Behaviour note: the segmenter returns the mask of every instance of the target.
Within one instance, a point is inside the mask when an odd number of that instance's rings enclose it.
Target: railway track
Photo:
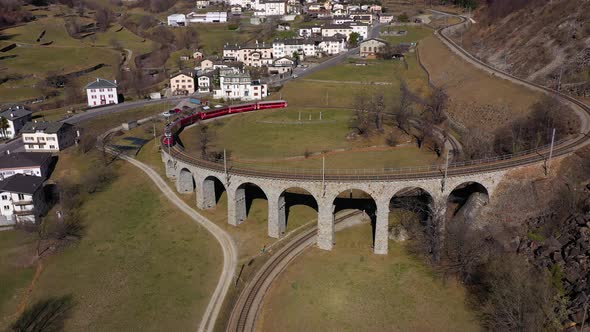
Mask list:
[[[317,226],[299,235],[293,240],[280,249],[276,254],[271,257],[257,273],[244,289],[241,293],[232,311],[228,324],[227,331],[254,331],[255,324],[263,298],[273,281],[286,267],[294,258],[298,256],[307,248],[311,246],[315,243],[314,239],[317,234]],[[336,225],[354,216],[362,214],[362,211],[353,211],[334,220]]]
[[[271,168],[259,169],[232,164],[230,160],[228,171],[234,174],[246,176],[289,180],[324,181],[396,181],[422,179],[443,178],[445,171],[445,165],[435,165],[407,168],[394,169],[328,170],[323,175],[321,169],[291,169]],[[445,34],[444,30],[458,25],[465,24],[466,18],[462,16],[454,15],[462,18],[463,22],[448,27],[437,29],[436,34],[449,48],[459,53],[469,61],[500,77],[556,97],[570,106],[579,115],[581,122],[581,133],[568,139],[556,142],[552,153],[554,157],[566,155],[590,143],[590,107],[584,103],[570,96],[538,84],[523,79],[501,71],[476,58],[456,43]],[[550,152],[549,146],[544,146],[536,149],[514,154],[479,160],[450,163],[447,172],[447,176],[459,176],[498,171],[543,162],[548,159]],[[203,160],[193,157],[177,146],[169,150],[173,157],[188,163],[222,172],[226,169],[222,163]]]

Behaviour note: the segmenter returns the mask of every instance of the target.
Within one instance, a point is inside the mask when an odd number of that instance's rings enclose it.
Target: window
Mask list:
[[[50,145],[50,147],[49,145],[50,149],[55,149],[55,145]]]
[[[6,205],[4,206],[4,210],[9,210],[10,208],[10,206]]]
[[[8,196],[6,195],[2,195],[2,200],[7,200],[8,198]]]
[[[20,200],[24,200],[25,197],[24,194],[18,194],[18,199]]]

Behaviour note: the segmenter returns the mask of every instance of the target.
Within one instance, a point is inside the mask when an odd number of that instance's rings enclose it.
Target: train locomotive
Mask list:
[[[232,105],[217,109],[213,109],[208,111],[201,111],[177,120],[171,123],[166,126],[162,140],[163,146],[170,147],[176,143],[174,136],[180,129],[195,123],[201,120],[205,120],[219,117],[231,114],[248,112],[252,111],[268,109],[283,108],[287,107],[288,103],[283,100],[278,100],[274,101],[264,101],[260,102],[236,105]]]

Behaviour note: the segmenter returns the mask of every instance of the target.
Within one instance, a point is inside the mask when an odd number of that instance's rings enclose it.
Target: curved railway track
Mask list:
[[[444,172],[444,165],[434,165],[410,168],[391,169],[335,170],[327,170],[324,175],[320,169],[285,169],[275,168],[257,169],[230,163],[229,170],[232,174],[263,178],[269,178],[289,180],[326,181],[384,181],[441,178]],[[556,97],[567,104],[579,115],[581,122],[581,133],[569,139],[557,142],[554,147],[553,152],[554,157],[568,154],[584,146],[590,142],[590,107],[584,103],[570,96],[501,71],[479,60],[457,44],[443,32],[446,29],[464,24],[467,18],[460,16],[464,21],[452,26],[438,29],[435,33],[447,46],[481,69],[492,73],[497,76]],[[447,176],[458,176],[497,171],[547,161],[550,152],[548,145],[534,150],[527,151],[522,153],[472,161],[451,163],[448,168]],[[218,171],[223,172],[224,168],[223,164],[199,159],[190,155],[177,146],[169,150],[173,157],[191,164]]]
[[[264,296],[274,280],[286,267],[290,262],[304,251],[315,243],[315,237],[317,234],[317,226],[298,236],[279,250],[276,254],[272,255],[270,258],[247,285],[241,293],[232,311],[228,324],[227,331],[254,331],[256,320]],[[335,219],[335,224],[339,224],[351,217],[362,214],[362,211],[355,211]]]

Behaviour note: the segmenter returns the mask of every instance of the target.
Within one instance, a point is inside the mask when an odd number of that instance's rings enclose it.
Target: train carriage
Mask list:
[[[265,101],[254,103],[227,106],[219,109],[216,109],[205,112],[198,112],[177,120],[166,126],[162,140],[162,145],[169,147],[175,145],[175,140],[174,136],[180,129],[193,124],[201,120],[211,119],[224,116],[230,114],[240,113],[266,109],[283,108],[287,107],[288,103],[283,100],[278,100],[274,101]]]

